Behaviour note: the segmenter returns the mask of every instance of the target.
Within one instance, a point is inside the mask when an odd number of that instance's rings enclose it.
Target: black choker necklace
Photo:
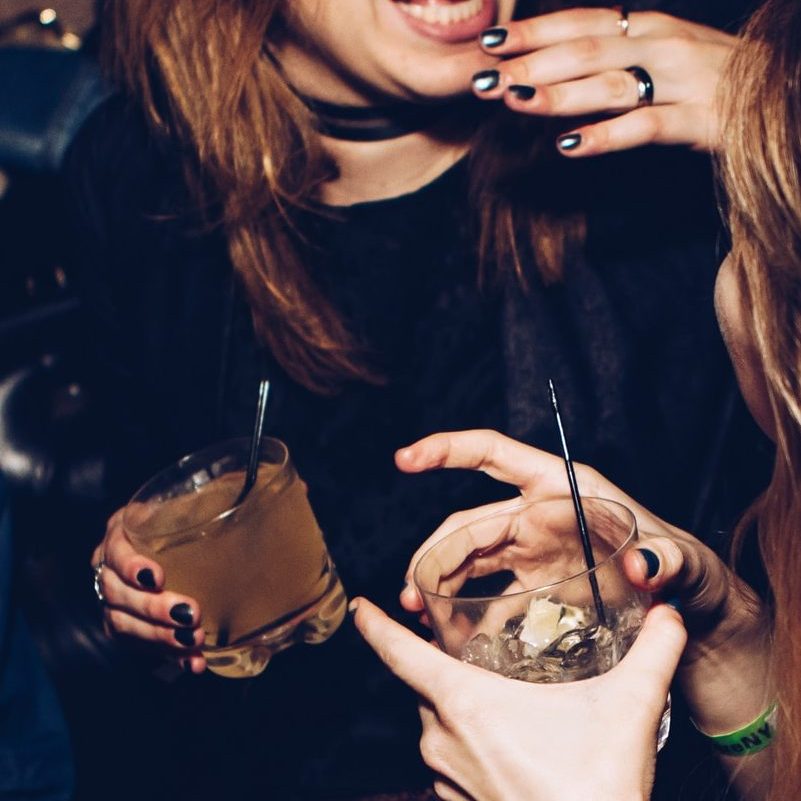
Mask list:
[[[316,128],[323,135],[346,141],[380,141],[392,139],[427,129],[455,111],[461,115],[466,105],[480,106],[471,96],[455,104],[420,104],[401,101],[380,106],[356,106],[342,105],[309,97],[297,91],[285,77],[281,63],[265,43],[264,53],[285,80],[288,86],[313,114]]]
[[[314,113],[317,130],[322,134],[337,139],[351,141],[381,141],[395,138],[426,129],[445,117],[454,108],[450,105],[420,104],[401,102],[380,106],[355,106],[341,105],[300,95],[301,100]]]

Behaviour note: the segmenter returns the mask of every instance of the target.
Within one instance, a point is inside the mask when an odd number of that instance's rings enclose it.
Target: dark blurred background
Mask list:
[[[145,737],[167,761],[167,748],[159,749],[159,693],[169,688],[128,654],[117,653],[102,635],[98,607],[92,591],[89,555],[103,533],[106,512],[103,463],[100,455],[103,423],[89,348],[67,263],[68,211],[59,186],[58,171],[72,135],[107,93],[97,66],[97,3],[93,0],[66,0],[49,4],[18,0],[0,0],[0,371],[0,471],[12,498],[14,552],[12,606],[22,611],[59,695],[70,736],[76,771],[75,799],[175,798],[174,788],[158,786],[159,766],[154,764],[147,777],[136,770],[137,745]],[[0,701],[0,727],[9,723],[8,710]]]

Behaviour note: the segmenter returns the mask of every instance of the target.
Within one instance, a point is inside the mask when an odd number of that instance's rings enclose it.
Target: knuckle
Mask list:
[[[565,101],[565,94],[561,87],[553,85],[538,91],[538,95],[537,100],[541,111],[548,113],[553,113],[561,111],[564,107]]]
[[[660,62],[665,65],[679,65],[686,67],[691,63],[695,56],[695,47],[693,42],[686,36],[674,33],[655,44],[656,51]]]
[[[534,75],[536,71],[535,63],[536,59],[532,58],[522,58],[513,62],[509,62],[502,71],[502,85],[507,86],[514,83],[522,83],[526,84],[535,82]]]
[[[588,490],[596,491],[602,480],[602,476],[595,468],[583,463],[576,463],[575,468],[577,473],[581,478],[586,487],[585,492]],[[602,147],[608,143],[608,133],[604,128],[599,129],[593,130],[593,144],[597,147]]]
[[[107,536],[103,545],[102,550],[106,564],[114,565],[116,570],[127,562],[125,558],[124,546],[120,539],[115,537]]]
[[[585,64],[590,64],[596,62],[603,50],[603,42],[600,36],[588,36],[577,40],[573,43],[572,48],[573,54],[576,59]]]
[[[493,436],[487,438],[485,449],[481,459],[480,468],[481,470],[485,471],[496,463],[499,440]]]
[[[536,47],[541,40],[544,32],[543,24],[540,18],[536,17],[520,20],[516,26],[517,32],[516,37],[522,46],[532,48]]]
[[[106,624],[113,633],[122,634],[130,630],[130,625],[127,614],[117,609],[106,609],[105,616]]]
[[[443,774],[446,772],[446,762],[444,758],[442,740],[441,736],[433,729],[427,728],[423,733],[420,739],[419,747],[422,758],[426,765],[436,773]]]
[[[144,595],[139,604],[138,604],[140,613],[146,618],[152,620],[159,620],[164,617],[163,610],[163,597],[152,595]]]
[[[675,30],[677,26],[677,19],[663,12],[659,11],[643,11],[637,13],[637,18],[640,23],[650,31],[654,32],[658,30],[666,32]]]
[[[588,140],[584,147],[588,150],[591,145],[593,152],[605,152],[612,149],[613,143],[612,135],[609,127],[601,125],[593,129],[591,136],[586,137]],[[602,475],[593,468],[588,468],[588,477],[591,479],[593,486],[599,486],[602,481]]]
[[[696,559],[694,549],[689,551],[686,557],[684,550],[675,542],[665,537],[659,537],[654,541],[662,559],[666,562],[668,568],[673,574],[677,574],[688,567],[690,562]]]
[[[604,89],[607,96],[612,101],[613,105],[619,106],[631,102],[632,97],[636,95],[636,90],[633,86],[631,78],[627,73],[617,72],[610,72],[603,77]]]
[[[464,523],[468,522],[468,513],[465,511],[451,513],[444,521],[440,528],[443,531],[451,531],[462,526]]]
[[[439,697],[438,709],[443,725],[450,729],[460,728],[470,724],[477,712],[477,706],[475,701],[468,693],[452,691],[444,688]]]
[[[173,628],[168,628],[160,627],[155,630],[156,639],[169,646],[176,647],[180,647],[181,644],[176,640],[175,635],[176,630]]]
[[[643,142],[653,142],[659,139],[661,131],[661,118],[657,109],[648,107],[650,108],[641,109],[639,115],[639,127],[640,137]]]
[[[445,780],[438,778],[433,781],[433,787],[436,797],[442,801],[459,801],[460,797],[455,792],[451,786]]]

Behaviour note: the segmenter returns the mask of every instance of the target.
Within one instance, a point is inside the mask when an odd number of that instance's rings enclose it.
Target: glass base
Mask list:
[[[296,643],[318,644],[329,638],[338,628],[345,616],[347,605],[347,597],[335,571],[332,567],[327,588],[318,601],[305,609],[296,616],[276,627],[267,627],[227,647],[204,649],[208,669],[218,675],[229,678],[247,678],[260,674],[274,655]]]

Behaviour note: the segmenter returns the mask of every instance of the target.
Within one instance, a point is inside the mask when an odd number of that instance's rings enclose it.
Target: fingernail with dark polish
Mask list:
[[[522,101],[527,101],[532,99],[536,93],[535,87],[524,85],[511,85],[508,89],[516,98]]]
[[[193,623],[193,613],[189,604],[185,603],[180,603],[175,605],[171,608],[169,613],[172,619],[178,623],[185,626],[191,626]]]
[[[506,41],[508,33],[507,29],[503,27],[495,27],[484,30],[480,35],[480,44],[487,48],[492,48],[500,46]]]
[[[644,548],[638,549],[646,564],[646,575],[648,579],[653,578],[659,572],[660,562],[658,556],[651,550]]]
[[[176,629],[174,632],[174,638],[182,645],[189,647],[195,646],[194,631],[190,629]]]
[[[136,577],[139,585],[147,589],[156,589],[156,583],[154,575],[151,569],[147,568],[143,568],[137,573]]]
[[[682,605],[680,599],[677,597],[673,597],[665,601],[666,605],[670,606],[680,613],[682,612]]]
[[[357,611],[358,605],[358,600],[356,599],[352,599],[354,600],[351,600],[348,606],[348,611],[352,616]]]
[[[500,80],[500,73],[496,70],[486,70],[474,74],[472,80],[472,85],[477,91],[484,92],[488,91],[497,87]]]
[[[564,134],[558,137],[557,144],[560,149],[566,151],[570,151],[575,149],[581,144],[582,138],[580,134],[576,133],[570,133],[568,134]]]

